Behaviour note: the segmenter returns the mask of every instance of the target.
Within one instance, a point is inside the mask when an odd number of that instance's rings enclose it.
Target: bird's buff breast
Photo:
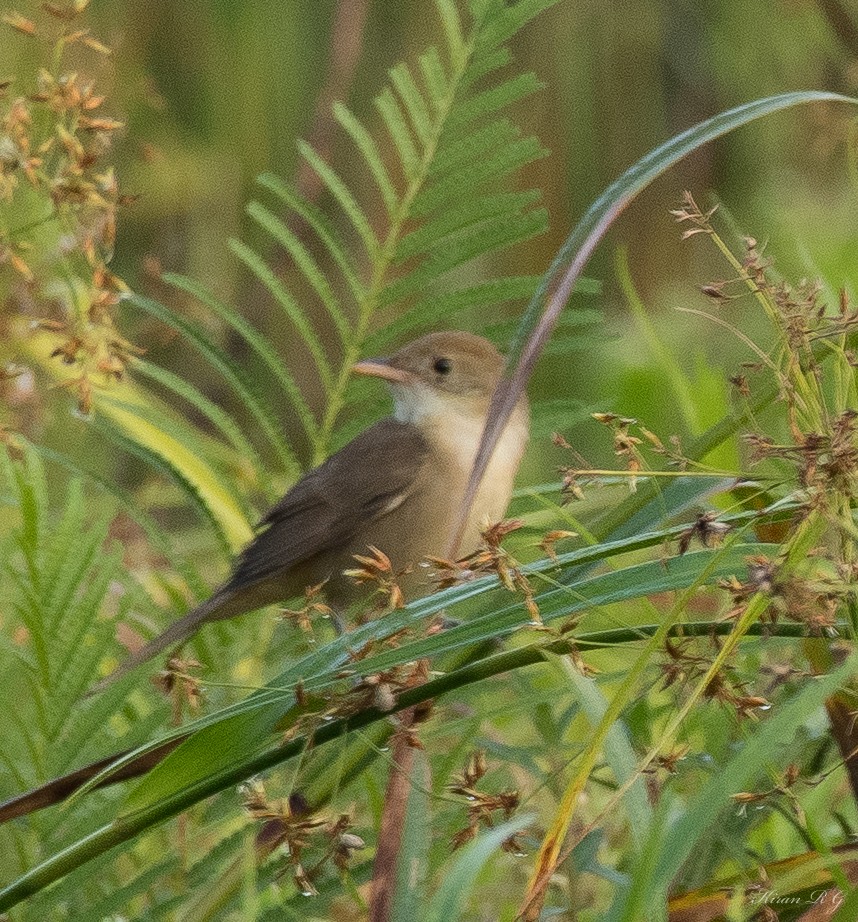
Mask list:
[[[449,557],[451,541],[484,425],[484,419],[465,416],[453,418],[448,414],[444,420],[435,424],[424,418],[421,426],[431,446],[427,461],[412,488],[404,498],[392,502],[389,514],[380,516],[366,531],[362,544],[346,547],[337,563],[337,571],[354,566],[352,554],[369,554],[368,545],[376,546],[387,555],[397,573],[409,569],[398,579],[407,597],[419,596],[428,590],[430,568],[419,564],[427,557]],[[477,548],[484,527],[503,518],[510,500],[514,479],[528,439],[527,409],[522,406],[516,413],[498,443],[469,516],[457,556],[464,556]],[[354,586],[333,574],[327,589],[334,601],[348,604],[358,596]]]
[[[457,556],[463,556],[472,552],[479,543],[481,533],[485,527],[502,519],[508,507],[516,474],[528,440],[528,423],[526,406],[519,406],[499,440],[480,485],[479,491],[470,511]],[[439,484],[449,512],[442,554],[447,554],[473,465],[484,429],[484,418],[463,416],[438,427],[434,435],[435,450],[439,458],[438,464],[445,475],[437,479],[447,483]]]

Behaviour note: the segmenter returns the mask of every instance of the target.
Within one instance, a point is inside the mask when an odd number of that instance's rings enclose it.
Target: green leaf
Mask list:
[[[178,790],[185,789],[217,772],[220,766],[230,766],[240,762],[270,743],[276,722],[283,714],[282,704],[258,709],[249,718],[246,714],[234,715],[192,735],[131,789],[122,806],[120,816],[128,815],[156,804]]]
[[[436,116],[441,114],[445,111],[448,104],[449,89],[446,76],[436,47],[431,47],[419,57],[419,64],[430,102],[433,107]]]
[[[312,327],[305,312],[300,308],[286,287],[271,268],[255,251],[239,240],[232,238],[229,242],[230,248],[247,267],[262,283],[269,291],[293,324],[312,355],[317,371],[326,390],[330,390],[333,378],[330,363],[320,339]]]
[[[257,177],[258,183],[272,192],[305,221],[313,231],[343,275],[355,299],[359,302],[363,300],[365,293],[350,259],[347,255],[344,247],[337,234],[323,213],[318,208],[302,199],[293,189],[278,177],[268,172]]]
[[[123,512],[142,529],[153,548],[163,555],[180,574],[190,587],[195,595],[200,596],[207,588],[195,570],[182,561],[172,544],[170,536],[148,515],[141,508],[131,495],[119,488],[115,482],[104,478],[79,464],[76,460],[60,452],[36,444],[28,445],[28,450],[55,464],[60,468],[84,479],[88,482],[97,485],[102,494],[107,495],[114,499]]]
[[[843,102],[858,106],[858,99],[835,93],[819,91],[805,91],[777,95],[756,100],[726,111],[706,120],[675,136],[640,159],[602,193],[592,204],[556,255],[520,324],[511,360],[517,359],[524,347],[525,340],[537,326],[546,294],[556,283],[560,285],[561,307],[596,245],[619,214],[643,189],[672,166],[704,145],[759,118],[776,113],[797,105],[815,102]]]
[[[159,366],[141,359],[136,359],[132,367],[135,374],[140,374],[154,381],[188,402],[196,410],[205,416],[230,443],[241,458],[251,464],[257,477],[262,479],[265,475],[263,463],[257,451],[245,436],[241,427],[230,414],[209,399],[198,389],[181,377]]]
[[[427,186],[416,196],[412,208],[413,214],[419,217],[426,217],[452,202],[461,201],[463,189],[478,189],[490,181],[497,181],[515,171],[543,157],[548,153],[536,138],[529,136],[511,142],[485,158],[469,162],[460,167],[445,174]]]
[[[521,131],[513,122],[506,118],[497,118],[467,133],[458,134],[453,143],[446,139],[433,159],[429,171],[430,181],[490,155],[521,138]]]
[[[401,238],[397,245],[396,262],[400,263],[419,254],[430,252],[441,242],[451,242],[450,236],[474,227],[490,219],[503,218],[512,223],[519,223],[528,206],[539,201],[541,195],[536,189],[518,193],[498,193],[486,195],[475,200],[467,199],[460,207],[455,206],[444,212],[436,219],[425,222],[422,226]]]
[[[452,68],[456,70],[463,66],[467,52],[465,46],[458,10],[453,0],[435,0],[435,5],[443,27]]]
[[[405,63],[401,62],[390,70],[390,77],[408,114],[411,125],[421,146],[426,149],[432,142],[434,134],[434,127],[426,103],[417,86],[409,68]]]
[[[215,527],[226,548],[232,552],[243,546],[252,536],[252,530],[241,499],[221,479],[198,452],[178,440],[159,425],[152,423],[140,405],[129,411],[121,401],[104,400],[103,411],[110,421],[95,419],[92,426],[131,453],[147,461],[153,466],[170,476],[185,492],[188,497]]]
[[[496,86],[478,92],[468,97],[453,113],[447,125],[447,131],[452,134],[463,129],[478,119],[495,114],[505,108],[526,98],[541,89],[542,85],[533,73],[524,73],[512,77]]]
[[[732,795],[753,789],[776,758],[775,754],[788,748],[797,730],[823,706],[825,701],[858,670],[858,655],[852,654],[842,666],[825,676],[819,676],[793,698],[787,701],[748,738],[738,752],[695,796],[683,815],[672,824],[657,854],[659,859],[649,875],[636,877],[632,891],[622,913],[615,917],[626,922],[639,919],[664,901],[671,882],[684,863],[691,856],[700,837],[717,823],[719,814],[733,804]]]
[[[448,864],[441,876],[442,884],[430,902],[425,918],[426,922],[450,922],[461,918],[478,876],[484,867],[498,852],[502,843],[534,821],[533,815],[522,815],[488,831],[483,832],[473,841],[460,850]]]
[[[252,217],[278,241],[287,251],[297,267],[302,273],[325,307],[339,334],[342,341],[348,341],[350,334],[350,327],[337,298],[318,264],[298,238],[285,224],[258,202],[251,202],[247,207],[247,213]]]
[[[482,224],[457,238],[445,241],[443,248],[422,263],[419,268],[388,286],[380,303],[383,308],[388,308],[421,291],[445,274],[485,254],[512,246],[543,233],[547,227],[547,210],[537,209],[508,222],[504,220]]]
[[[259,357],[290,399],[290,407],[297,413],[307,435],[311,442],[317,435],[317,426],[307,403],[282,358],[267,339],[235,311],[222,303],[200,284],[180,274],[168,273],[164,275],[164,281],[196,298],[236,331]],[[291,460],[286,469],[292,472],[301,469],[283,441],[280,423],[270,405],[261,399],[255,382],[251,381],[240,367],[227,360],[226,365],[218,365],[219,370],[226,368],[225,378],[231,383],[258,421],[264,417],[269,423],[263,427],[267,433],[272,426],[276,435],[271,437],[281,457],[284,451]]]
[[[398,103],[393,93],[389,88],[385,88],[374,101],[376,107],[380,113],[398,153],[404,176],[407,181],[412,181],[417,178],[420,162],[420,156],[416,148],[409,129],[405,121]]]
[[[338,123],[347,131],[355,145],[361,153],[375,180],[389,215],[393,214],[399,203],[399,199],[382,160],[374,140],[370,134],[348,109],[344,104],[337,102],[333,108],[333,114]]]
[[[196,347],[234,389],[269,440],[287,471],[294,473],[300,470],[300,465],[282,438],[281,426],[276,414],[266,399],[259,394],[242,369],[211,342],[211,337],[207,336],[192,323],[158,302],[135,295],[131,300],[134,304],[180,332]],[[185,287],[186,280],[176,276],[168,276],[169,281],[178,287]],[[195,283],[190,282],[189,286],[199,290]]]
[[[373,258],[378,250],[378,242],[367,218],[350,191],[333,169],[328,166],[310,146],[303,142],[299,142],[300,153],[321,179],[350,220],[361,239],[369,256]]]
[[[419,748],[414,753],[414,762],[410,777],[411,784],[401,833],[400,846],[396,859],[395,883],[390,916],[392,920],[415,920],[420,918],[425,904],[426,881],[430,874],[429,859],[429,850],[432,843],[432,807],[427,791],[431,784],[428,758]]]
[[[519,31],[531,20],[542,12],[557,4],[560,0],[517,0],[517,2],[499,7],[495,7],[493,16],[485,29],[481,31],[478,48],[482,52],[488,49],[493,48],[505,42]]]
[[[603,747],[606,760],[619,786],[631,783],[623,798],[627,810],[632,837],[639,851],[652,822],[652,811],[643,777],[634,778],[637,768],[637,756],[631,744],[626,727],[622,722],[616,721],[606,736]],[[563,673],[590,724],[594,729],[598,727],[608,708],[608,701],[594,680],[584,676],[569,661],[567,657],[562,660]]]
[[[776,552],[776,548],[770,545],[738,545],[717,557],[705,552],[697,552],[671,559],[666,567],[659,561],[630,566],[610,573],[570,582],[568,586],[536,595],[536,600],[543,622],[569,617],[581,611],[668,591],[686,588],[697,581],[706,563],[714,564],[706,579],[706,583],[746,572],[746,556]],[[396,650],[368,657],[355,665],[354,670],[361,675],[384,671],[398,663],[439,655],[503,637],[532,624],[531,617],[519,599],[433,636],[405,642]],[[313,676],[308,674],[308,686],[312,687]]]
[[[477,307],[498,307],[510,301],[522,301],[530,297],[538,281],[538,277],[528,276],[498,278],[448,292],[441,292],[419,301],[403,316],[392,320],[377,332],[367,338],[365,346],[369,354],[375,355],[384,353],[391,344],[404,342],[409,337],[436,327],[443,320],[448,320],[458,313]],[[482,331],[490,334],[491,329]]]

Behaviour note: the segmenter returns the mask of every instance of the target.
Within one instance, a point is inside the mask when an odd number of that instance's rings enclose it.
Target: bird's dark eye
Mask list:
[[[435,359],[433,366],[434,370],[439,374],[444,375],[448,374],[451,370],[452,366],[449,359],[443,357]]]

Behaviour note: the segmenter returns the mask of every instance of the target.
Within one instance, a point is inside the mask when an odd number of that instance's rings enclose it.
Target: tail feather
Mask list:
[[[191,637],[204,622],[229,618],[247,609],[240,605],[236,606],[236,599],[233,593],[221,591],[217,593],[177,621],[171,624],[166,630],[125,659],[115,671],[94,685],[87,693],[87,697],[97,694],[141,665],[171,647],[177,645]]]

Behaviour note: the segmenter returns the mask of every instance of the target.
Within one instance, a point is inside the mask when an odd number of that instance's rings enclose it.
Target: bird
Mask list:
[[[403,574],[400,585],[406,599],[428,590],[426,569],[416,566],[426,557],[446,557],[487,417],[490,401],[504,371],[505,359],[492,343],[476,334],[454,331],[427,333],[387,357],[358,361],[351,371],[381,379],[389,385],[394,405],[394,414],[375,423],[295,483],[259,523],[255,537],[239,555],[228,579],[207,599],[123,661],[118,668],[90,690],[95,693],[162,652],[187,640],[205,623],[233,617],[304,594],[310,588],[324,583],[325,600],[338,617],[364,593],[344,572],[355,565],[354,556],[382,551],[389,559],[393,573]],[[495,449],[467,519],[458,550],[464,556],[477,548],[483,528],[503,519],[529,435],[529,408],[526,395],[522,395]]]

